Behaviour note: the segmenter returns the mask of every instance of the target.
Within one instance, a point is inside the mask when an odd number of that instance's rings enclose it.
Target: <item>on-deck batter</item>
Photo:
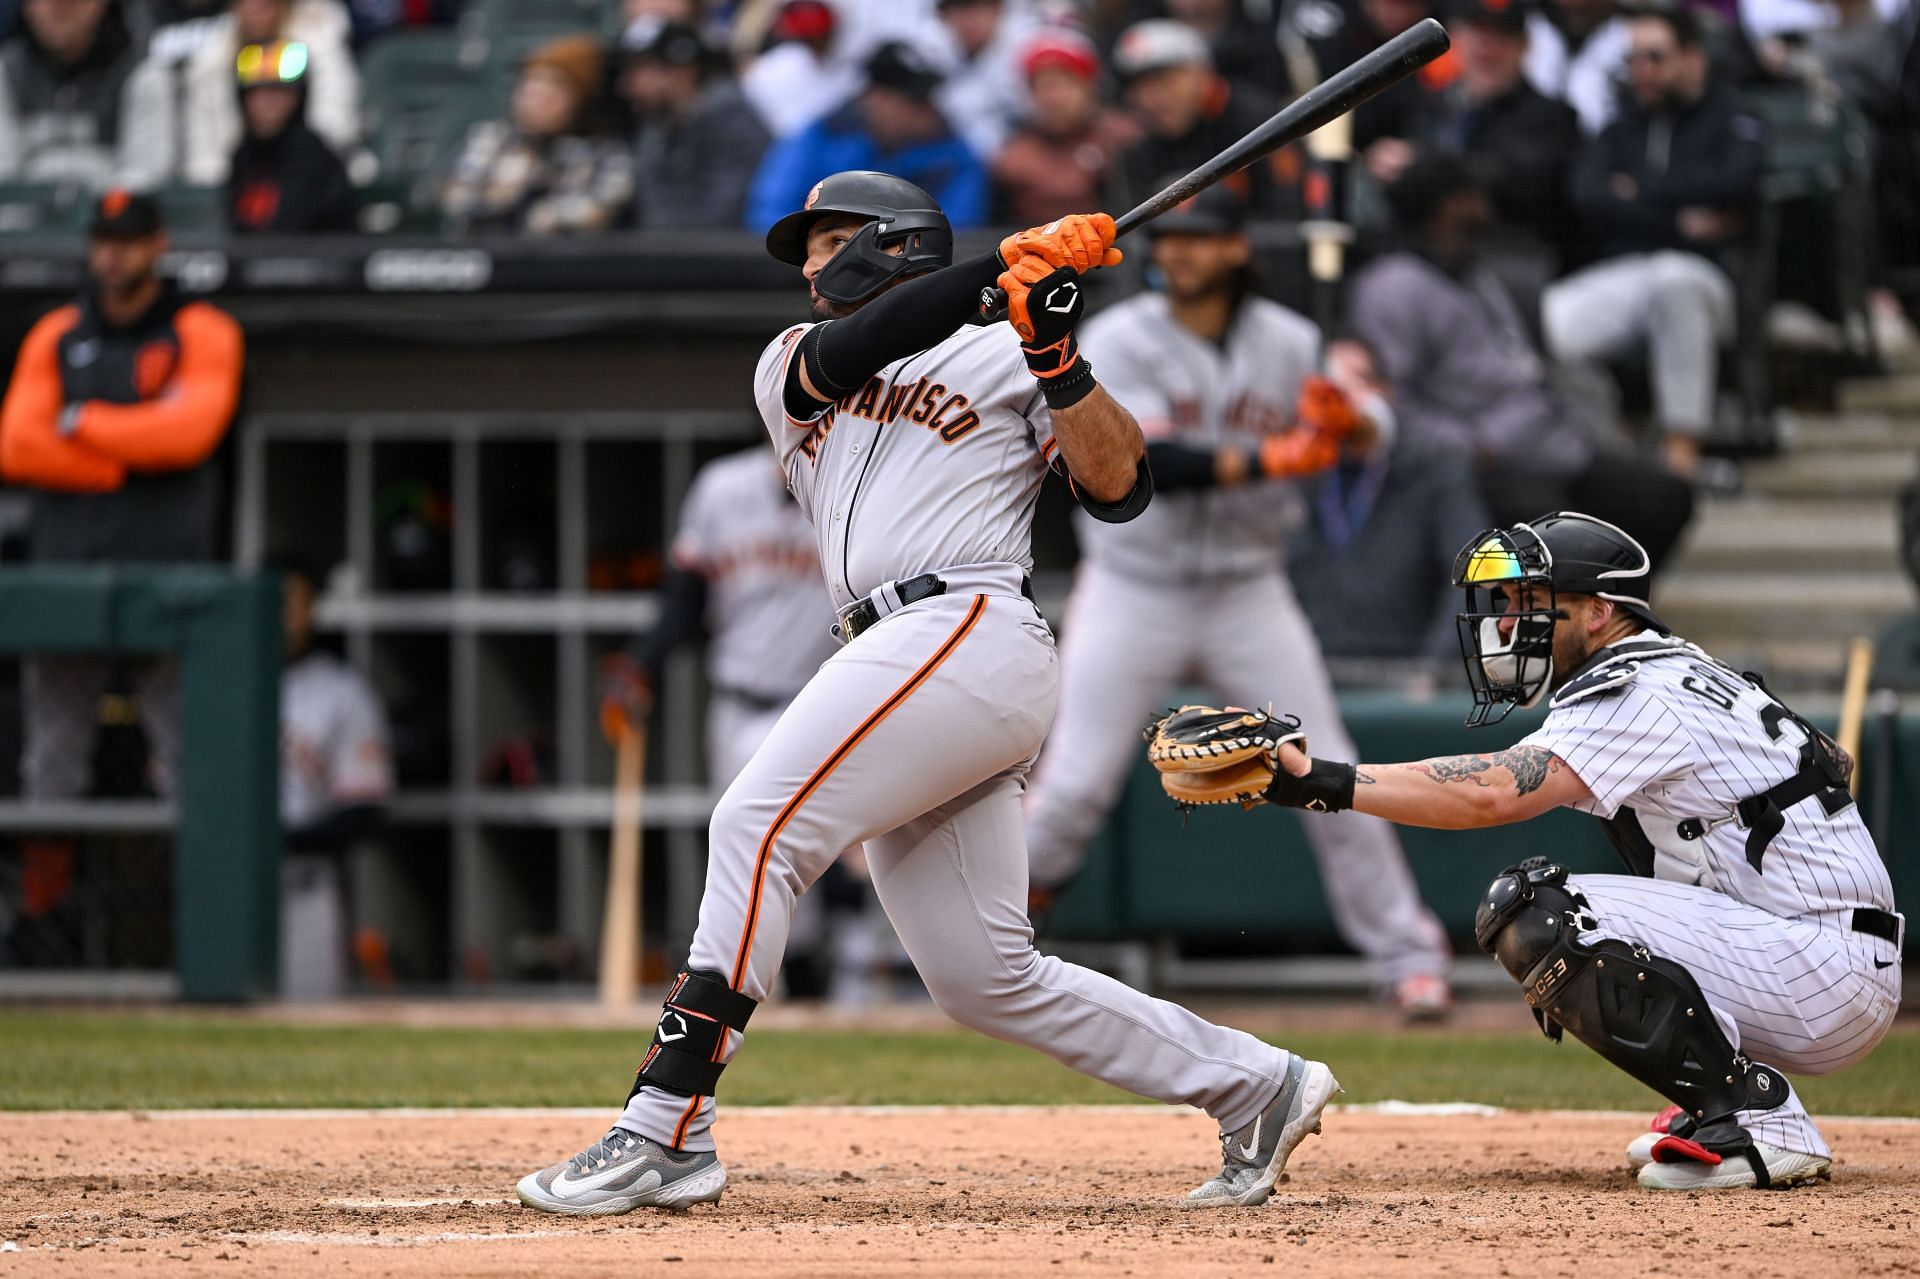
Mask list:
[[[805,687],[719,803],[711,827],[708,881],[687,971],[676,978],[624,1112],[600,1142],[518,1184],[523,1203],[547,1211],[588,1215],[717,1200],[726,1181],[711,1135],[714,1090],[779,962],[794,901],[844,847],[864,841],[879,898],[935,1000],[952,1018],[1145,1096],[1202,1107],[1222,1124],[1223,1168],[1189,1197],[1196,1206],[1260,1203],[1338,1085],[1327,1068],[1035,951],[1025,913],[1028,868],[1020,808],[1027,770],[1051,722],[1057,669],[1051,632],[1026,596],[1031,514],[1049,465],[1066,475],[1085,509],[1113,521],[1135,517],[1151,495],[1138,425],[1096,382],[1072,335],[1082,309],[1078,271],[1117,261],[1111,218],[1081,215],[1010,237],[997,252],[953,266],[947,220],[922,190],[885,174],[845,173],[827,179],[767,236],[770,252],[805,271],[817,323],[791,327],[768,345],[755,376],[755,395],[793,492],[812,519],[845,644]],[[1007,291],[1010,325],[962,326],[994,283]]]
[[[1899,1004],[1902,929],[1887,871],[1845,784],[1852,767],[1841,750],[1751,677],[1734,671],[1666,629],[1648,606],[1649,556],[1622,530],[1581,513],[1560,513],[1481,535],[1459,553],[1454,579],[1469,595],[1460,624],[1477,725],[1553,694],[1544,724],[1508,750],[1390,765],[1332,763],[1280,744],[1268,801],[1323,810],[1360,809],[1397,822],[1461,830],[1505,823],[1565,805],[1601,818],[1632,875],[1571,875],[1542,856],[1506,871],[1487,889],[1476,918],[1476,938],[1515,977],[1551,1039],[1567,1032],[1675,1103],[1627,1151],[1646,1189],[1786,1187],[1828,1176],[1831,1152],[1781,1070],[1825,1075],[1863,1059],[1885,1035]]]
[[[1226,700],[1258,704],[1279,696],[1301,717],[1313,740],[1335,758],[1353,755],[1320,650],[1282,569],[1292,494],[1286,478],[1333,464],[1337,447],[1320,447],[1300,412],[1341,393],[1322,381],[1302,400],[1320,358],[1320,334],[1308,319],[1248,291],[1244,206],[1226,187],[1215,187],[1149,225],[1164,289],[1113,305],[1087,323],[1085,345],[1112,394],[1135,415],[1147,437],[1158,497],[1142,518],[1119,527],[1078,519],[1082,561],[1068,605],[1059,714],[1036,771],[1026,826],[1034,880],[1044,893],[1076,875],[1137,758],[1137,727],[1184,679],[1201,678]],[[1337,927],[1373,963],[1379,984],[1413,1017],[1445,1012],[1450,955],[1440,923],[1423,903],[1389,824],[1354,814],[1303,819]]]

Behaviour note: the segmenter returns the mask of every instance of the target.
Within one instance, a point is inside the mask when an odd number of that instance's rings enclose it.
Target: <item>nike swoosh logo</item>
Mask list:
[[[1250,1162],[1257,1158],[1261,1129],[1264,1118],[1263,1114],[1256,1117],[1256,1122],[1251,1136],[1247,1145],[1235,1153],[1240,1157]]]
[[[552,1190],[557,1197],[570,1198],[598,1191],[631,1191],[643,1194],[659,1189],[662,1179],[658,1169],[641,1170],[630,1166],[607,1169],[589,1176],[573,1179],[564,1174],[554,1180]]]
[[[1893,966],[1893,961],[1873,961],[1874,967],[1878,970],[1882,970]]]

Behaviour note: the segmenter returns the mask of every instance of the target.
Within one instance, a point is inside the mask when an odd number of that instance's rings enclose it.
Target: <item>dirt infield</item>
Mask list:
[[[1191,1213],[1174,1206],[1218,1152],[1210,1122],[1195,1114],[1144,1107],[1034,1110],[731,1110],[718,1130],[732,1177],[722,1203],[678,1216],[654,1213],[584,1223],[533,1214],[512,1201],[512,1181],[597,1136],[595,1119],[572,1114],[274,1116],[0,1115],[7,1170],[0,1192],[0,1276],[213,1274],[455,1276],[666,1274],[768,1276],[939,1275],[1503,1275],[1684,1274],[1730,1270],[1743,1276],[1920,1274],[1920,1122],[1832,1121],[1836,1182],[1798,1192],[1661,1196],[1637,1190],[1618,1155],[1636,1127],[1631,1118],[1540,1114],[1445,1116],[1340,1112],[1295,1157],[1288,1182],[1263,1209]]]

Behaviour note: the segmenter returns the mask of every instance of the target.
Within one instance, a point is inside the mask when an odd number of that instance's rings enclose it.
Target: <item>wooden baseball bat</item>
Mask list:
[[[624,723],[617,745],[613,818],[599,966],[599,1000],[606,1007],[626,1007],[633,1002],[637,991],[641,941],[641,826],[646,737],[644,724]]]
[[[1451,42],[1440,22],[1428,17],[1309,89],[1234,144],[1116,219],[1117,235],[1125,235],[1226,178],[1358,107],[1447,51]]]
[[[1873,643],[1865,637],[1856,637],[1849,646],[1843,694],[1835,740],[1855,762],[1848,786],[1851,794],[1858,795],[1862,770],[1861,763],[1861,741],[1870,677],[1875,655]]]

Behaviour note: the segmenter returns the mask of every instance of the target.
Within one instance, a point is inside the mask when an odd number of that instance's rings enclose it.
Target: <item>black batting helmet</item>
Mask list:
[[[765,237],[768,251],[776,259],[797,266],[805,265],[807,237],[814,223],[828,215],[851,215],[870,219],[814,279],[814,288],[824,299],[849,305],[867,300],[894,280],[944,267],[952,262],[953,239],[950,224],[934,199],[921,188],[896,176],[872,171],[843,171],[815,184],[801,209],[778,220]],[[884,250],[894,244],[905,244],[904,252],[897,256]]]
[[[1655,631],[1669,630],[1648,605],[1651,559],[1638,541],[1614,525],[1582,513],[1557,512],[1504,529],[1491,529],[1474,537],[1456,556],[1452,583],[1466,592],[1466,610],[1457,615],[1457,628],[1475,705],[1467,723],[1472,726],[1502,720],[1513,708],[1535,706],[1553,680],[1552,639],[1560,595],[1591,595],[1608,600]],[[1525,587],[1527,607],[1515,609],[1501,587]],[[1499,625],[1511,619],[1512,629],[1503,637]]]

